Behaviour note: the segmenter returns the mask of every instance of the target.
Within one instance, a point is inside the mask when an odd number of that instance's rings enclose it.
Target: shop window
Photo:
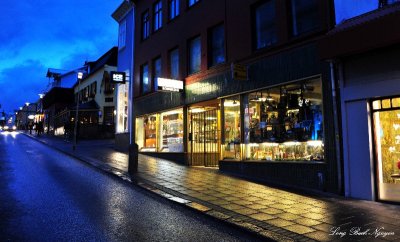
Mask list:
[[[245,158],[251,160],[295,161],[324,161],[323,125],[321,80],[317,80],[304,81],[251,93],[248,96],[248,121],[243,129],[248,130],[249,139],[246,143],[245,154]]]
[[[149,38],[150,34],[150,27],[149,16],[149,12],[147,9],[142,15],[142,40]]]
[[[320,23],[318,4],[319,6],[318,0],[290,0],[290,8],[289,15],[291,19],[291,32],[292,36],[297,36],[314,30],[319,27],[319,21]]]
[[[236,96],[231,98],[225,99],[223,103],[224,111],[224,119],[225,123],[224,128],[224,138],[225,140],[223,150],[223,158],[241,159],[240,153],[241,133],[241,123],[240,100],[240,96]]]
[[[171,20],[177,17],[178,15],[179,17],[180,11],[180,0],[169,0],[169,19]]]
[[[209,35],[209,66],[214,66],[218,64],[226,62],[225,61],[225,40],[224,29],[224,25],[221,24],[211,29]]]
[[[118,87],[117,98],[117,121],[116,132],[119,133],[128,132],[128,100],[129,88],[129,84],[128,82],[124,84],[120,84]]]
[[[176,49],[171,50],[169,54],[169,61],[170,67],[169,65],[170,73],[170,77],[173,79],[179,79],[179,51],[176,47]]]
[[[150,151],[155,152],[157,143],[156,137],[157,131],[157,116],[155,115],[149,115],[147,116],[141,117],[136,119],[136,143],[138,144],[140,151]]]
[[[143,64],[141,68],[141,93],[144,94],[145,94],[151,91],[151,83],[149,81],[149,75],[148,64]]]
[[[160,0],[161,1],[156,2],[153,7],[153,22],[154,26],[153,27],[154,31],[155,31],[159,30],[162,26],[162,1]]]
[[[262,1],[261,4],[256,5],[253,9],[254,36],[255,48],[258,49],[264,48],[272,45],[277,42],[276,18],[275,4],[275,0],[270,0],[266,1]]]
[[[159,140],[160,147],[159,151],[164,152],[183,152],[183,112],[182,108],[177,110],[170,111],[161,113],[160,118],[161,122],[161,126],[160,131],[161,129],[160,142]]]
[[[373,101],[372,104],[374,108],[373,113],[374,133],[375,149],[377,173],[378,195],[378,199],[387,201],[400,202],[400,125],[400,117],[399,98],[395,98],[391,99],[386,99]],[[382,107],[380,108],[376,105],[377,101],[382,103]],[[388,100],[392,100],[392,104],[390,106]]]
[[[200,71],[201,69],[201,40],[200,36],[189,41],[189,74],[193,74]]]

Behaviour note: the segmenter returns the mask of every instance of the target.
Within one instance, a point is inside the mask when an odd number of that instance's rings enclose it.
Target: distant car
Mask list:
[[[14,125],[6,125],[2,127],[0,127],[0,128],[2,131],[6,131],[11,132],[16,130],[16,126]]]

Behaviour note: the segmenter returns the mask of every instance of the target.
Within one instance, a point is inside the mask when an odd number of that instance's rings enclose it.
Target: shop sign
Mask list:
[[[111,80],[113,83],[117,83],[124,84],[125,82],[126,75],[125,72],[116,72],[112,71],[110,72],[111,76]]]
[[[156,83],[157,89],[158,91],[175,92],[179,92],[183,91],[183,81],[179,80],[163,78],[157,78],[157,85]]]
[[[248,71],[246,66],[241,64],[232,63],[231,65],[232,79],[237,80],[244,80],[242,81],[248,80]]]

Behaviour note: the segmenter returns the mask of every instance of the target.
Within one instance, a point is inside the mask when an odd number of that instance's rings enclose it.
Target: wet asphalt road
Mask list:
[[[257,239],[248,234],[231,227],[227,226],[193,211],[191,211],[148,193],[126,182],[108,175],[70,157],[56,151],[21,134],[2,132],[0,138],[0,241],[256,241]]]

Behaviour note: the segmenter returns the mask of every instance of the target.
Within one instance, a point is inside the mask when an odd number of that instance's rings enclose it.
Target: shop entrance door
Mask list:
[[[190,146],[190,165],[195,166],[200,166],[213,167],[218,166],[220,141],[219,136],[220,131],[218,128],[218,113],[217,109],[212,109],[201,112],[195,113],[192,112],[190,115],[190,132],[189,136]]]

